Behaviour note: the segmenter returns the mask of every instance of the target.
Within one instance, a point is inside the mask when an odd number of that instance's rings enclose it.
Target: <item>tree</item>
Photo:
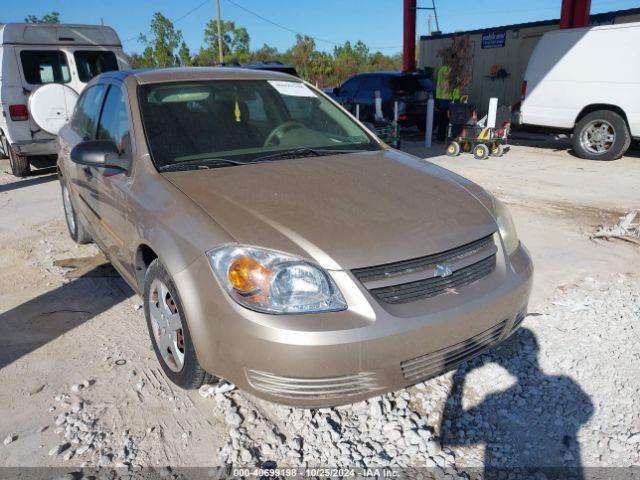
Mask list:
[[[296,34],[296,43],[286,52],[285,57],[288,62],[293,66],[302,77],[308,80],[311,80],[310,60],[315,50],[315,42],[312,37]]]
[[[310,73],[311,75],[310,80],[322,87],[329,85],[331,77],[334,72],[334,60],[331,55],[325,52],[314,51],[311,56],[309,64],[310,64]]]
[[[193,64],[191,55],[189,49],[184,40],[183,40],[180,46],[178,53],[179,63],[181,67],[185,67],[190,66]]]
[[[180,30],[175,30],[173,23],[167,17],[156,11],[151,22],[151,33],[150,37],[141,33],[138,40],[145,45],[141,60],[142,66],[149,68],[160,67],[160,68],[176,66],[180,64],[180,58],[176,54],[176,50],[182,39],[182,34]]]
[[[246,63],[251,60],[250,43],[250,38],[247,30],[243,27],[236,27],[233,21],[221,21],[223,62],[231,62]],[[216,20],[210,20],[205,29],[205,46],[201,48],[197,56],[196,61],[197,65],[213,65],[219,63],[218,36],[218,28]]]
[[[267,62],[272,61],[281,61],[282,55],[277,49],[266,44],[264,44],[261,48],[253,52],[252,57],[252,62],[257,63]]]
[[[29,15],[24,19],[25,23],[46,24],[60,24],[59,13],[54,11],[50,13],[42,16],[44,17],[39,18],[34,15]]]
[[[337,74],[346,79],[362,71],[368,71],[367,64],[369,57],[369,49],[363,42],[359,41],[353,46],[348,40],[342,45],[334,47],[335,69]]]

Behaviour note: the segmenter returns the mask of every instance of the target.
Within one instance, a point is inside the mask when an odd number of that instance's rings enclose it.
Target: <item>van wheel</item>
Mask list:
[[[145,276],[143,298],[145,315],[151,340],[158,360],[166,376],[175,384],[186,389],[197,389],[205,383],[212,383],[216,378],[205,371],[201,366],[198,361],[195,349],[178,293],[171,277],[159,260],[155,259],[150,265]]]
[[[581,119],[575,126],[572,138],[573,149],[579,157],[592,160],[615,160],[623,156],[630,146],[631,138],[629,130],[625,121],[618,113],[607,110],[602,110],[590,113]]]
[[[30,171],[30,166],[28,158],[27,156],[17,154],[11,146],[6,143],[5,144],[8,150],[9,157],[12,174],[17,177],[25,177],[29,175]]]
[[[8,142],[4,136],[5,135],[0,135],[0,139],[2,150],[1,154],[0,155],[0,159],[8,159],[9,157]]]
[[[71,199],[70,192],[67,186],[61,178],[60,181],[65,218],[69,233],[72,239],[77,243],[82,244],[86,244],[91,242],[92,238],[86,229],[83,222],[78,216],[73,206]]]

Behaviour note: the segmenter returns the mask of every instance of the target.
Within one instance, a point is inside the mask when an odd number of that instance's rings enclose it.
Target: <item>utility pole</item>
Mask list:
[[[220,2],[220,0],[216,0],[216,11],[217,21],[218,39],[219,59],[219,63],[222,64],[223,62],[222,38],[221,25]]]
[[[432,18],[431,13],[428,14],[427,28],[427,32],[428,36],[431,36],[431,32],[432,32],[431,28],[431,24]]]

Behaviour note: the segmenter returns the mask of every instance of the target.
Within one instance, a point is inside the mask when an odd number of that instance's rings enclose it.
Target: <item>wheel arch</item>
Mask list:
[[[577,116],[575,120],[574,125],[576,125],[587,115],[593,112],[603,110],[608,110],[620,114],[629,128],[629,124],[627,116],[624,110],[620,107],[616,105],[603,103],[594,103],[596,104],[591,104],[584,107]]]
[[[136,283],[140,292],[143,292],[144,286],[145,275],[148,268],[153,261],[159,257],[155,250],[149,245],[145,243],[141,243],[136,250],[134,261]]]

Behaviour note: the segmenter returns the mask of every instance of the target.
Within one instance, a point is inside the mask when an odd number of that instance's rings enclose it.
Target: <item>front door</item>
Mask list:
[[[102,241],[105,252],[123,274],[128,275],[133,275],[131,245],[127,241],[128,223],[130,219],[128,198],[131,185],[131,179],[130,172],[115,168],[100,168],[95,178],[98,192],[99,203],[98,211],[103,232]],[[107,91],[98,124],[96,138],[100,140],[109,140],[114,142],[121,156],[132,158],[132,147],[131,142],[128,109],[123,89],[120,84],[111,84]]]
[[[61,154],[67,158],[70,154],[70,150],[76,145],[81,142],[95,139],[96,131],[102,105],[107,88],[105,84],[97,84],[86,90],[80,99],[71,122],[70,128],[64,128],[64,132],[61,132],[62,140],[62,147]],[[97,236],[96,241],[100,244],[99,222],[100,218],[98,202],[98,185],[97,178],[100,174],[100,168],[68,162],[71,171],[69,177],[72,196],[78,200],[75,204],[89,224],[89,230]]]

